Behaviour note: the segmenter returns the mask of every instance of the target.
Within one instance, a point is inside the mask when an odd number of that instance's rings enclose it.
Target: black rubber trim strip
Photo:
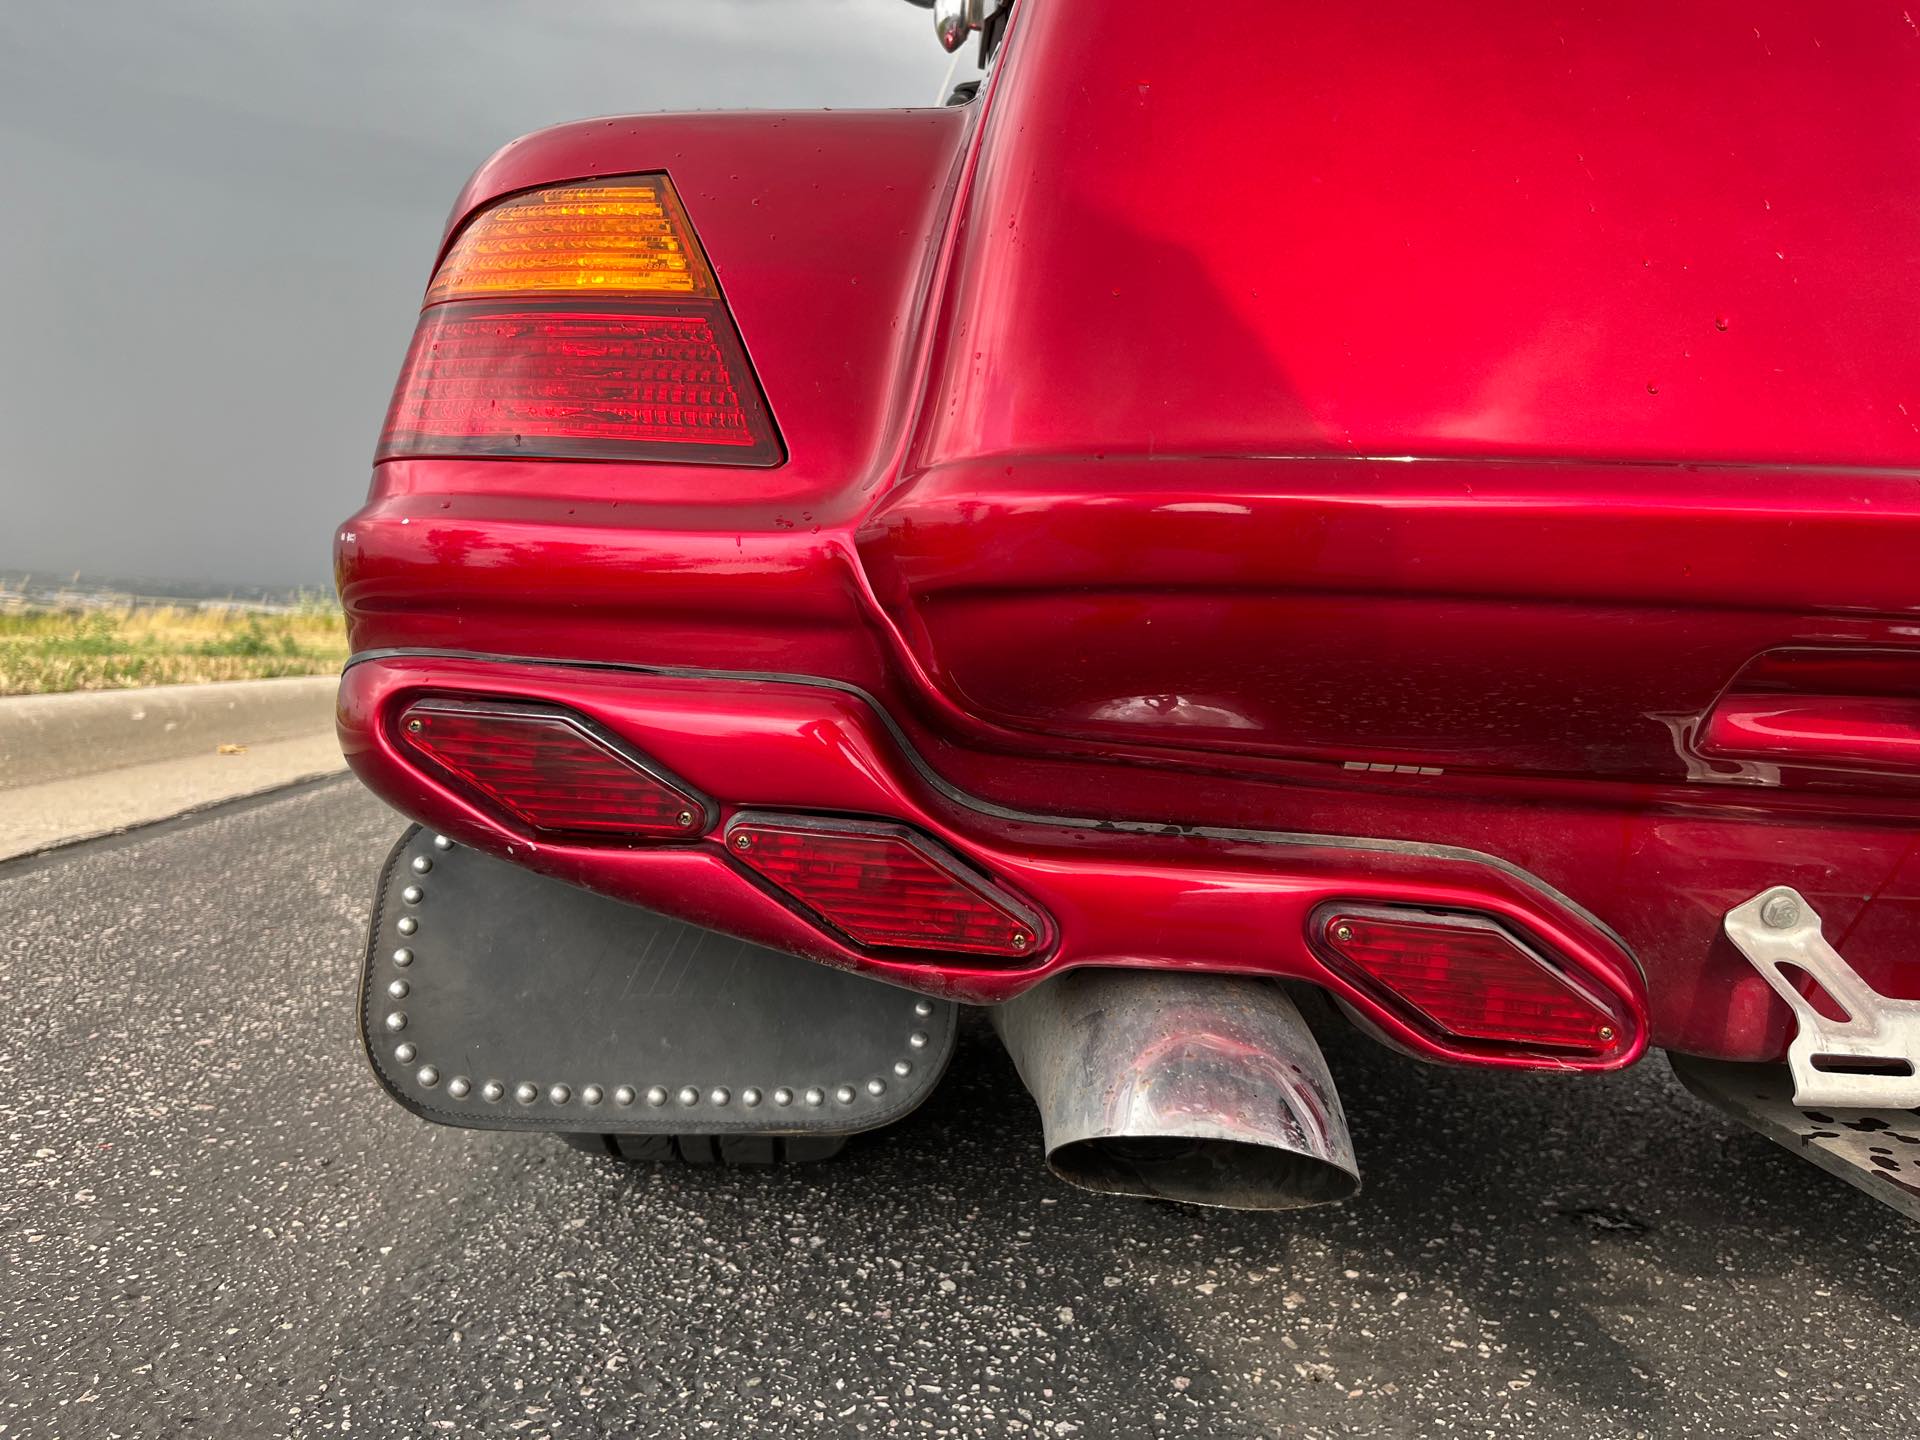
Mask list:
[[[832,678],[774,672],[738,671],[600,661],[580,661],[446,649],[393,647],[354,653],[347,661],[342,673],[361,663],[384,660],[452,660],[642,675],[664,678],[774,683],[830,690],[857,698],[888,731],[895,743],[924,781],[952,803],[981,814],[1013,822],[1100,832],[1202,838],[1274,846],[1330,848],[1466,862],[1490,867],[1575,915],[1610,939],[1645,977],[1637,957],[1616,930],[1565,893],[1515,863],[1486,852],[1445,844],[1376,838],[1131,821],[1106,821],[1015,810],[964,792],[936,772],[917,751],[902,728],[875,697],[857,685]]]

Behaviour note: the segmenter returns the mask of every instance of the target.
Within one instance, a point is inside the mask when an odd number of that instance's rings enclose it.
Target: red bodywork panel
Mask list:
[[[1920,996],[1920,411],[1920,62],[1898,8],[1772,3],[1608,6],[1575,13],[1505,3],[1328,7],[1217,0],[1199,26],[1134,0],[1024,2],[983,101],[933,112],[653,117],[565,125],[512,144],[474,177],[449,223],[516,189],[592,176],[667,171],[713,265],[789,454],[777,469],[522,459],[388,460],[337,546],[356,650],[410,652],[349,669],[341,721],[355,768],[400,808],[472,842],[700,921],[947,993],[990,999],[1066,963],[1188,965],[1328,979],[1300,928],[1315,903],[1423,883],[1517,907],[1600,965],[1638,967],[1654,1044],[1733,1058],[1778,1054],[1788,1014],[1719,933],[1722,913],[1773,883],[1807,894],[1847,958],[1884,993]],[[705,844],[616,853],[551,849],[477,822],[382,746],[383,705],[433,691],[541,697],[587,714],[694,782],[711,766],[722,804],[869,813],[918,823],[1047,906],[1061,929],[1055,953],[1020,972],[909,968],[845,951],[752,887]],[[717,676],[741,671],[858,687],[831,715],[761,701],[795,686]],[[1407,844],[1497,856],[1411,873]],[[584,665],[689,669],[663,711],[661,675]],[[1295,836],[1284,846],[1191,829]]]

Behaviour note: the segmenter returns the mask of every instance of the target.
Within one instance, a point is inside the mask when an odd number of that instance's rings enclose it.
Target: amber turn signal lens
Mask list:
[[[494,297],[565,298],[618,295],[718,297],[717,286],[673,189],[664,176],[633,177],[546,188],[503,200],[478,215],[457,237],[429,287],[425,303]]]

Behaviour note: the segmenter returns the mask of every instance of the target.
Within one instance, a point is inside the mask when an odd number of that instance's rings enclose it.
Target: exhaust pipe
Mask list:
[[[1049,1166],[1061,1179],[1090,1190],[1234,1209],[1278,1210],[1343,1200],[1358,1191],[1359,1177],[1346,1122],[1324,1058],[1292,1001],[1277,982],[1224,975],[1088,969],[1066,972],[993,1009],[994,1024],[1040,1111]]]

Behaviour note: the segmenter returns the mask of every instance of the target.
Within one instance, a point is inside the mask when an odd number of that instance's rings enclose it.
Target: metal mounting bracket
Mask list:
[[[1794,1104],[1836,1108],[1902,1109],[1920,1106],[1920,1001],[1889,998],[1872,989],[1823,936],[1820,917],[1802,895],[1788,886],[1775,886],[1730,910],[1724,917],[1725,934],[1794,1012],[1799,1026],[1787,1054],[1794,1082]],[[1840,1021],[1821,1014],[1783,967],[1795,967],[1813,980],[1848,1016]]]

